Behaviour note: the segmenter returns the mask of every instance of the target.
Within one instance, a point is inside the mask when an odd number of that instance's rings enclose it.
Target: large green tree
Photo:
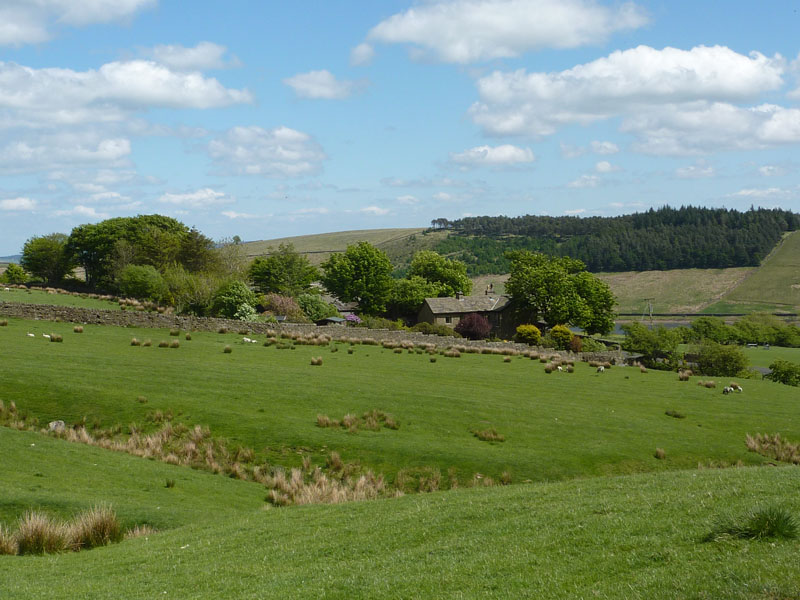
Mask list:
[[[74,263],[66,249],[68,237],[62,233],[54,233],[44,236],[36,236],[27,240],[24,246],[20,262],[23,268],[36,277],[41,278],[47,285],[54,285],[59,283],[74,269]]]
[[[516,251],[506,254],[511,264],[510,276],[506,287],[519,318],[525,322],[543,321],[550,327],[560,324],[569,324],[580,327],[590,334],[607,333],[613,328],[615,300],[607,284],[587,272],[583,262],[566,257],[560,258],[527,251]]]
[[[472,289],[472,283],[467,274],[467,268],[463,262],[446,258],[435,252],[427,250],[416,252],[413,258],[408,273],[408,278],[419,277],[438,286],[440,296],[453,296],[458,292],[469,295]]]
[[[324,273],[321,280],[327,290],[345,302],[358,301],[361,311],[367,314],[377,314],[385,311],[393,290],[393,282],[391,277],[392,265],[385,253],[368,242],[361,242],[355,245],[349,245],[344,253],[333,254],[322,265]]]
[[[389,310],[393,318],[404,316],[415,316],[422,306],[426,298],[439,297],[441,293],[441,285],[438,283],[433,283],[418,276],[412,276],[406,279],[395,279],[390,302],[389,303]]]
[[[251,264],[248,271],[249,278],[260,293],[276,293],[282,295],[295,297],[311,289],[311,284],[320,277],[318,270],[310,263],[308,259],[297,252],[292,244],[280,244],[277,250],[269,247],[269,256],[256,258]]]
[[[660,359],[671,364],[676,360],[678,347],[682,340],[679,332],[665,328],[662,324],[650,329],[638,321],[621,326],[626,335],[623,347],[626,351],[642,353],[645,364],[655,366]]]

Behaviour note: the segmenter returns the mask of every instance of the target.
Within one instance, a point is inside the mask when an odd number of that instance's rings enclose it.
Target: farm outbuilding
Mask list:
[[[463,317],[470,313],[477,313],[487,318],[494,330],[502,330],[503,324],[503,315],[505,310],[509,305],[510,297],[503,295],[487,295],[465,296],[459,294],[455,297],[431,298],[426,298],[418,314],[418,322],[427,322],[433,324],[444,325],[454,328]]]

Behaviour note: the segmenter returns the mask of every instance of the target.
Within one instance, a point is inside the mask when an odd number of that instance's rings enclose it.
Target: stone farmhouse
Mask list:
[[[459,293],[454,297],[426,298],[418,314],[418,322],[427,322],[433,324],[444,325],[454,328],[463,317],[470,313],[478,313],[486,317],[494,330],[502,331],[505,325],[503,321],[504,313],[509,306],[510,298],[504,295],[490,294],[471,296],[465,296]]]

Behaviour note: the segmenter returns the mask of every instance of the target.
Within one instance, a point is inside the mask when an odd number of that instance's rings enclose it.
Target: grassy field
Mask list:
[[[495,355],[465,355],[457,359],[441,357],[433,364],[426,354],[400,354],[375,346],[357,346],[351,356],[343,344],[335,354],[330,348],[299,346],[293,351],[242,343],[236,334],[196,333],[178,349],[158,348],[158,341],[171,339],[166,331],[86,326],[84,334],[73,334],[71,325],[10,319],[8,327],[0,327],[0,342],[3,348],[3,397],[45,422],[59,418],[71,423],[84,417],[105,427],[134,422],[146,427],[150,411],[173,411],[176,421],[210,426],[213,434],[254,449],[259,457],[274,464],[298,465],[303,452],[320,465],[331,450],[339,451],[345,461],[356,461],[392,479],[400,469],[431,467],[445,473],[452,468],[462,482],[479,473],[497,478],[507,470],[515,481],[535,481],[682,468],[715,461],[761,463],[763,458],[747,451],[743,443],[746,433],[777,431],[800,440],[800,412],[795,389],[768,382],[746,381],[747,394],[724,398],[720,392],[677,381],[677,375],[619,367],[602,374],[581,363],[574,374],[544,372],[542,363],[518,357],[507,363]],[[318,413],[338,419],[349,413],[358,415],[374,409],[390,413],[401,423],[398,430],[348,432],[315,426]],[[501,444],[479,441],[471,431],[495,427],[507,440]],[[65,336],[62,344],[49,343],[41,334],[53,332]],[[153,341],[153,347],[131,347],[132,336]],[[652,457],[656,446],[666,449],[669,459],[661,462]],[[323,355],[323,367],[311,367],[310,358]],[[666,417],[665,410],[680,411],[686,419]],[[222,353],[226,343],[234,348],[231,354]]]
[[[405,240],[424,231],[424,228],[391,229],[359,230],[291,237],[269,240],[246,242],[244,246],[246,254],[250,257],[264,255],[270,246],[277,248],[281,243],[294,245],[296,251],[306,255],[313,264],[318,265],[327,259],[332,251],[344,251],[348,246],[362,241],[366,241],[378,247],[389,246],[396,246],[399,240]]]
[[[36,506],[65,517],[99,502],[111,502],[125,525],[149,523],[160,532],[103,548],[45,557],[0,556],[0,575],[4,596],[17,599],[68,598],[587,598],[737,598],[746,599],[793,598],[800,594],[800,573],[796,559],[800,544],[795,540],[702,542],[720,516],[738,517],[759,506],[778,505],[799,514],[797,467],[698,470],[453,491],[337,505],[265,509],[262,486],[22,432],[0,428],[0,476],[4,482],[0,519],[9,522],[24,507]],[[164,478],[175,478],[175,487],[165,488]]]
[[[7,291],[1,291],[5,288],[0,287],[0,301],[6,302],[68,306],[93,309],[120,310],[120,305],[116,302],[66,294],[50,293],[42,290],[32,289],[27,290],[12,288]]]
[[[750,366],[768,367],[773,362],[777,360],[783,360],[800,364],[800,348],[783,348],[773,346],[766,350],[762,347],[752,348],[745,348],[744,351],[750,362]]]
[[[748,308],[761,306],[772,307],[779,310],[797,311],[800,306],[800,232],[795,232],[787,235],[771,254],[763,261],[762,265],[721,298],[720,308],[730,308],[730,312],[747,312],[738,307]],[[708,307],[709,311],[724,312],[713,305]]]

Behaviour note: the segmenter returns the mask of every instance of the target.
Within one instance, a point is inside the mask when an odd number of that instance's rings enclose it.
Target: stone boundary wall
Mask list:
[[[49,305],[0,302],[0,316],[13,317],[31,320],[55,321],[85,324],[162,329],[180,329],[184,331],[206,331],[215,332],[224,327],[231,332],[247,329],[250,333],[265,335],[269,331],[292,334],[325,334],[334,339],[356,338],[361,340],[368,339],[393,342],[410,341],[416,344],[432,344],[439,348],[447,348],[453,346],[468,346],[543,352],[554,354],[558,351],[511,342],[474,341],[461,338],[431,335],[410,331],[396,331],[337,325],[319,326],[311,324],[274,324],[205,317],[182,316],[130,310],[109,310]],[[623,353],[617,352],[581,356],[573,355],[575,359],[614,360],[619,363],[624,361]]]

